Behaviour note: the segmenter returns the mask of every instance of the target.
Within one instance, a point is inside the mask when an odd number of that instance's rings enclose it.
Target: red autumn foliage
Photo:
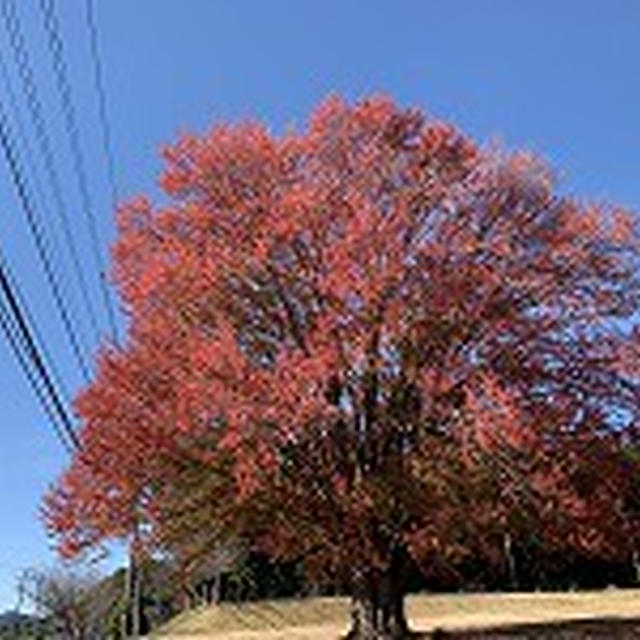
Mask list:
[[[309,567],[330,572],[388,566],[391,548],[405,547],[417,560],[491,546],[494,537],[508,532],[515,538],[533,530],[550,545],[607,554],[626,554],[635,525],[621,504],[631,469],[622,462],[623,449],[633,442],[638,413],[637,344],[630,330],[638,300],[638,242],[632,213],[604,205],[586,205],[556,193],[551,171],[533,155],[480,147],[453,127],[378,96],[352,105],[335,96],[317,107],[305,131],[276,137],[259,124],[218,125],[205,135],[185,136],[163,152],[167,164],[161,182],[170,202],[162,209],[141,197],[120,208],[114,253],[114,276],[131,319],[127,344],[102,351],[95,380],[77,399],[83,447],[45,502],[46,523],[58,538],[62,552],[71,554],[108,538],[125,536],[141,522],[151,545],[196,535],[206,543],[238,535],[283,557],[305,557]],[[199,481],[184,479],[197,468]]]

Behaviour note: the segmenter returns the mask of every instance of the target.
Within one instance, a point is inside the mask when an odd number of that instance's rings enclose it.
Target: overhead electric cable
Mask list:
[[[40,349],[43,355],[43,359],[47,367],[51,373],[52,378],[60,392],[63,400],[69,406],[71,403],[71,396],[57,367],[50,351],[42,335],[26,301],[22,293],[15,277],[9,265],[5,260],[4,267],[6,276],[16,296],[18,303],[23,311],[26,320],[32,331],[36,344]]]
[[[91,298],[65,206],[59,179],[38,93],[15,4],[12,0],[2,0],[1,8],[4,24],[9,37],[9,42],[22,86],[29,114],[47,177],[54,199],[55,209],[61,225],[65,242],[67,246],[83,301],[96,336],[100,334],[97,318]]]
[[[106,278],[106,273],[94,210],[87,179],[75,109],[64,54],[64,47],[59,24],[55,11],[55,5],[54,0],[40,0],[40,6],[44,21],[44,26],[48,39],[48,44],[52,59],[54,74],[64,116],[65,126],[69,139],[75,174],[77,178],[82,207],[86,216],[95,264],[98,271],[100,284],[103,300],[107,313],[112,339],[117,341],[117,335],[114,310]]]
[[[109,123],[106,94],[103,78],[102,66],[100,56],[97,30],[94,11],[93,0],[86,0],[86,13],[87,25],[90,37],[91,51],[94,69],[94,78],[96,90],[98,95],[99,111],[100,118],[103,135],[103,144],[107,165],[113,212],[117,208],[119,199],[115,168],[112,140],[111,128]]]
[[[31,179],[31,183],[34,188],[36,203],[40,211],[46,211],[46,200],[45,193],[33,160],[35,156],[31,147],[10,77],[9,71],[2,51],[0,51],[0,74],[4,86],[4,90],[3,94],[6,96],[11,118],[14,124],[14,129],[17,135],[17,141],[20,147],[23,151],[22,156],[26,170]],[[52,244],[56,247],[56,256],[59,255],[59,250],[54,226],[50,223],[46,226],[47,234],[50,236]],[[44,216],[45,220],[47,221],[48,216]]]
[[[24,349],[32,363],[34,368],[41,380],[55,412],[62,424],[62,430],[75,448],[79,448],[80,444],[78,437],[73,427],[71,419],[62,402],[32,335],[25,317],[4,267],[4,262],[0,255],[0,292],[6,301],[8,310],[15,321],[18,333],[24,344]]]
[[[68,453],[72,454],[72,447],[65,437],[55,414],[47,401],[45,393],[38,383],[36,375],[30,366],[28,357],[25,351],[25,346],[24,341],[20,340],[20,336],[16,326],[4,304],[2,298],[0,298],[0,328],[19,366],[26,378],[28,383],[53,429],[56,435]]]
[[[0,101],[0,145],[10,172],[10,176],[34,240],[38,254],[43,266],[44,272],[73,351],[85,381],[89,381],[89,373],[76,332],[73,327],[69,313],[66,308],[60,286],[51,262],[47,241],[43,233],[32,205],[16,152],[11,141],[10,131],[3,107]]]
[[[19,143],[23,151],[22,158],[35,192],[36,206],[41,212],[46,210],[45,204],[46,200],[38,173],[32,161],[33,154],[25,129],[4,58],[0,51],[0,72],[14,123]],[[39,332],[37,326],[30,314],[29,309],[17,288],[16,282],[8,264],[4,264],[6,271],[19,297],[19,301],[27,314],[27,318],[34,330],[36,339],[42,349],[53,376],[60,389],[68,402],[70,396],[59,373],[42,337]],[[50,239],[54,262],[60,263],[60,248],[53,224],[43,224],[49,219],[45,216],[39,218],[45,228],[45,232]]]

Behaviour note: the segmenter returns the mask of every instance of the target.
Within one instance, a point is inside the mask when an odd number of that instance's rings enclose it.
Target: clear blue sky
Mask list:
[[[381,90],[406,105],[416,105],[455,123],[481,140],[498,137],[510,146],[527,146],[544,154],[561,173],[563,189],[594,198],[610,199],[640,210],[640,3],[634,0],[508,0],[393,0],[252,1],[192,0],[95,0],[121,194],[154,193],[159,165],[157,149],[181,130],[201,130],[213,120],[260,117],[277,130],[292,122],[302,124],[313,104],[334,90],[353,98]],[[0,448],[0,610],[14,603],[16,574],[22,567],[54,561],[37,516],[40,495],[65,464],[64,453],[53,436],[3,342],[0,346],[0,413],[3,436]],[[83,0],[57,2],[86,161],[102,240],[106,247],[113,234],[90,59]],[[66,382],[73,392],[80,382],[16,201],[6,178],[6,167],[0,164],[0,243],[21,283],[25,295]],[[43,101],[75,233],[83,249],[86,271],[98,306],[98,285],[88,249],[89,240],[70,163],[37,0],[17,0]],[[0,26],[0,52],[11,62],[5,31]]]

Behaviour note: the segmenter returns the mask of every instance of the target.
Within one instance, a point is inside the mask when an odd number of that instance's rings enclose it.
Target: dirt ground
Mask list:
[[[619,638],[640,638],[640,590],[608,590],[596,592],[568,593],[485,594],[411,595],[407,600],[407,611],[411,626],[423,638],[454,638],[458,640],[558,639],[565,640]],[[317,598],[305,600],[277,601],[236,605],[227,604],[196,610],[179,617],[154,637],[184,640],[336,640],[347,630],[349,602],[342,598]]]

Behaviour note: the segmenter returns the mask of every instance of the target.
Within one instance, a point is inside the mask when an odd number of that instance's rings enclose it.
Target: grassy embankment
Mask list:
[[[599,592],[561,593],[415,595],[407,598],[407,611],[414,631],[428,632],[436,628],[448,630],[567,620],[605,618],[640,618],[640,590],[608,590]],[[202,608],[182,614],[152,636],[159,639],[165,638],[215,640],[330,640],[339,638],[347,629],[350,602],[343,598],[314,598],[302,600],[290,600],[248,603],[237,605],[226,603],[218,606]]]

